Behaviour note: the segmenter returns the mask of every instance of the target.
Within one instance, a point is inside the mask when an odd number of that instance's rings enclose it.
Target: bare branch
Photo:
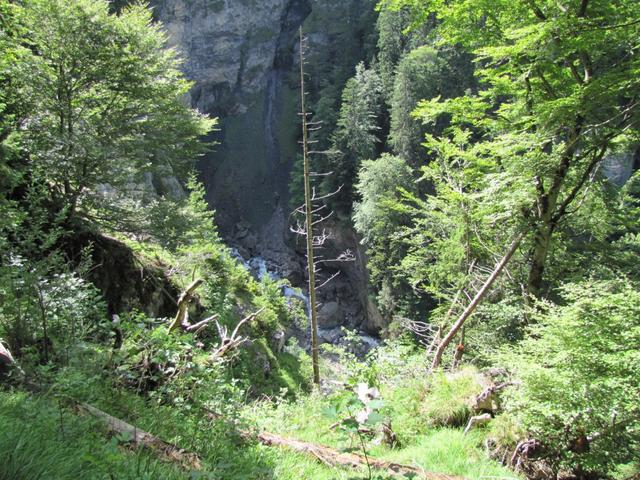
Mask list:
[[[313,201],[322,200],[333,197],[341,191],[344,185],[340,185],[337,190],[328,194],[318,197],[315,194],[315,190],[313,195],[312,198]]]
[[[329,283],[338,276],[340,275],[340,270],[332,275],[320,285],[315,288],[316,290],[316,291],[320,289]]]
[[[251,314],[243,319],[238,323],[230,336],[228,336],[228,330],[225,326],[221,326],[219,322],[216,319],[216,324],[220,339],[220,345],[214,349],[210,357],[210,360],[216,360],[221,358],[229,351],[235,349],[239,346],[251,340],[248,337],[238,336],[239,331],[242,326],[255,318],[266,308],[264,307],[259,310]]]

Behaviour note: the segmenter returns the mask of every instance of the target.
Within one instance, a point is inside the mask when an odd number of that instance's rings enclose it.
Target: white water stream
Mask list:
[[[270,269],[268,263],[264,258],[259,256],[253,257],[247,260],[243,258],[237,249],[231,249],[231,255],[239,261],[256,279],[261,280],[266,277],[272,280],[278,280],[282,278],[276,268]],[[305,306],[305,310],[308,318],[310,317],[310,301],[308,296],[301,290],[285,284],[282,288],[282,295],[289,299],[297,299],[303,302]],[[321,340],[330,343],[334,343],[344,336],[341,327],[328,329],[324,328],[318,328],[318,334]],[[380,340],[363,332],[358,332],[357,336],[362,343],[366,352],[380,345]]]

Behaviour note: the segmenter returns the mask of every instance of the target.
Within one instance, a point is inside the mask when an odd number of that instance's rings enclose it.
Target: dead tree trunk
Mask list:
[[[300,70],[301,104],[303,158],[304,172],[304,183],[306,234],[307,262],[310,308],[311,332],[311,344],[313,375],[313,381],[317,386],[320,382],[319,367],[318,332],[315,277],[315,268],[313,238],[313,214],[312,197],[310,177],[310,168],[308,154],[308,134],[305,87],[304,68],[304,56],[302,28],[300,27],[299,33],[300,37]]]
[[[299,32],[300,40],[300,84],[302,131],[303,158],[304,204],[295,209],[293,214],[304,215],[304,221],[298,221],[297,228],[290,228],[293,232],[306,238],[307,263],[309,295],[309,314],[311,326],[311,348],[314,384],[319,385],[320,381],[319,362],[318,322],[316,292],[337,276],[339,272],[332,274],[326,279],[318,280],[321,270],[318,265],[334,262],[346,262],[356,260],[353,254],[349,249],[333,259],[327,259],[315,254],[315,250],[323,247],[325,243],[331,236],[325,229],[314,235],[314,227],[331,217],[333,212],[326,213],[327,208],[326,200],[337,194],[342,187],[331,193],[325,194],[319,194],[316,189],[316,185],[312,184],[312,178],[325,177],[332,173],[311,172],[310,159],[311,154],[327,154],[328,152],[310,150],[309,145],[318,141],[309,139],[310,132],[320,129],[321,122],[310,122],[308,118],[311,114],[307,111],[305,85],[305,73],[304,69],[305,59],[305,43],[301,27]]]
[[[180,296],[177,303],[178,305],[178,310],[174,319],[169,327],[169,331],[171,332],[179,328],[184,324],[188,324],[188,310],[189,304],[193,298],[195,290],[203,283],[203,279],[197,279],[192,282]]]
[[[440,366],[444,352],[464,323],[474,312],[476,308],[480,303],[511,258],[519,246],[525,234],[524,230],[516,236],[503,257],[496,266],[494,270],[488,278],[467,307],[458,318],[445,337],[440,343],[436,351],[432,364],[431,369],[434,370]]]
[[[82,403],[77,406],[80,411],[91,415],[102,421],[110,432],[126,435],[134,444],[146,447],[156,453],[165,460],[180,464],[188,468],[196,470],[201,469],[201,462],[197,455],[187,452],[175,445],[166,442],[153,435],[112,416],[88,404]]]

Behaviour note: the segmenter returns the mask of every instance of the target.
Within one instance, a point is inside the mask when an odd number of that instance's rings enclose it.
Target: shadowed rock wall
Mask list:
[[[289,180],[291,168],[299,149],[297,30],[301,24],[309,39],[309,61],[322,57],[323,65],[314,64],[311,69],[319,84],[324,74],[337,67],[331,57],[341,57],[340,67],[350,76],[363,55],[359,40],[339,43],[341,33],[354,30],[354,21],[365,9],[372,12],[373,0],[157,0],[153,2],[156,17],[163,22],[169,34],[170,44],[179,50],[185,60],[184,71],[196,83],[191,93],[192,104],[204,112],[220,118],[220,129],[214,136],[219,143],[213,152],[198,164],[207,191],[208,201],[215,210],[220,230],[226,241],[246,258],[259,256],[264,258],[272,270],[277,270],[297,286],[304,286],[304,259],[301,245],[289,232]],[[381,327],[381,320],[367,294],[366,262],[358,247],[358,239],[348,227],[341,226],[330,249],[350,248],[358,252],[358,262],[338,266],[344,273],[322,295],[328,302],[337,300],[340,308],[331,307],[337,317],[329,321],[373,331]]]

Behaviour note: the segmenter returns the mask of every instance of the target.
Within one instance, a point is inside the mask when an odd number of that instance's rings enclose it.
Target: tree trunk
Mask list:
[[[566,205],[562,205],[558,209],[558,200],[571,166],[575,163],[584,120],[580,115],[576,120],[559,163],[552,176],[548,191],[545,191],[542,181],[538,179],[538,196],[536,200],[537,221],[534,227],[534,245],[532,249],[527,286],[527,303],[540,295],[545,267],[551,243],[553,233],[559,220],[565,213]],[[587,168],[587,172],[591,171],[597,163],[592,162]],[[569,195],[569,200],[575,197],[576,192]]]
[[[311,349],[312,355],[313,377],[314,384],[320,385],[318,333],[315,276],[315,267],[314,252],[312,191],[311,190],[309,157],[308,152],[308,139],[307,116],[305,100],[306,98],[304,72],[304,56],[302,26],[299,31],[300,43],[300,71],[301,105],[302,130],[303,138],[302,142],[303,150],[304,182],[305,210],[306,229],[307,261],[309,293],[309,305],[311,321]]]
[[[520,244],[526,232],[524,230],[515,237],[504,256],[496,266],[494,270],[467,307],[462,313],[438,347],[432,363],[431,369],[434,370],[440,366],[444,352],[464,323],[473,313],[511,258]]]
[[[366,466],[367,462],[364,456],[350,453],[343,453],[331,448],[307,442],[287,438],[267,432],[262,432],[257,437],[258,441],[266,445],[275,446],[280,446],[311,455],[323,463],[329,466],[338,466],[355,468],[359,467]],[[407,478],[415,478],[427,480],[465,480],[460,477],[443,474],[426,472],[421,468],[373,459],[369,457],[368,461],[372,468],[383,471],[391,475],[400,475]]]
[[[552,235],[554,229],[552,224],[542,224],[535,233],[534,241],[534,245],[531,252],[531,256],[527,286],[527,302],[539,297],[541,292],[545,266],[551,243]]]

